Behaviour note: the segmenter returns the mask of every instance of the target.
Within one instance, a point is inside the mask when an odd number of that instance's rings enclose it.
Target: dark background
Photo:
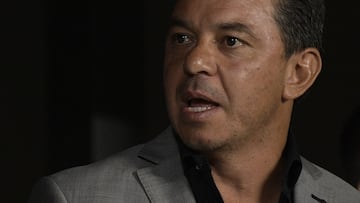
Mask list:
[[[15,0],[0,3],[1,28],[0,43],[0,85],[1,183],[1,202],[26,202],[32,186],[39,177],[70,167],[90,163],[129,146],[149,139],[168,125],[162,93],[162,50],[167,6],[163,2],[139,1],[131,3],[120,1],[79,1],[61,0],[47,1],[37,0],[25,1]],[[339,142],[343,124],[354,108],[360,104],[359,81],[360,68],[358,64],[359,33],[355,31],[359,17],[358,8],[345,1],[339,3],[327,1],[328,10],[325,37],[325,49],[323,71],[307,97],[300,104],[295,112],[295,128],[300,150],[304,156],[340,176],[344,175],[339,154],[340,148]]]

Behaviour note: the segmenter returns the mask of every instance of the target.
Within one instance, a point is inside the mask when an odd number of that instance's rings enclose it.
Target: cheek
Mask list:
[[[173,101],[174,103],[175,98],[175,94],[176,90],[175,86],[174,81],[171,76],[172,75],[166,74],[164,76],[164,85],[163,85],[165,96],[166,101],[168,104],[169,106]]]
[[[176,94],[176,90],[178,86],[180,83],[182,76],[182,72],[180,68],[176,68],[176,66],[171,66],[167,65],[169,66],[165,66],[163,76],[163,86],[165,95],[166,103],[169,113],[173,113],[175,112],[171,112],[176,110],[176,98],[177,100]]]
[[[181,79],[182,75],[183,75],[182,70],[180,67],[173,65],[166,65],[163,72],[164,87],[166,92],[166,94],[175,93],[177,84],[178,84]]]
[[[164,62],[163,76],[165,85],[167,85],[175,82],[176,79],[181,77],[183,74],[183,60],[180,59],[182,58],[172,56],[171,54],[167,54],[165,57]]]
[[[242,68],[232,69],[225,74],[223,78],[225,89],[232,103],[232,108],[240,109],[245,112],[250,111],[248,112],[255,111],[259,108],[266,106],[268,104],[276,102],[281,102],[281,98],[283,86],[282,79],[282,72],[278,69],[272,68],[264,66],[246,66],[248,67],[243,66]]]

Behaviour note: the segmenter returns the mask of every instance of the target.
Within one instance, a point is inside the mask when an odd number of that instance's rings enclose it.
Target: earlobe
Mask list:
[[[308,48],[303,51],[293,55],[287,68],[285,80],[285,85],[283,95],[283,100],[293,100],[299,97],[305,93],[312,85],[318,76],[321,70],[322,62],[320,54],[318,50],[314,48]]]

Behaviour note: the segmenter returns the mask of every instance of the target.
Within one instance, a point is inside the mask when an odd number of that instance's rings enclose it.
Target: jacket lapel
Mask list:
[[[324,186],[319,185],[318,180],[323,176],[322,172],[305,159],[301,157],[303,168],[300,175],[299,179],[296,184],[295,189],[295,193],[294,202],[305,203],[329,203],[333,202],[333,199],[332,194],[335,194],[334,193],[331,189]]]
[[[186,179],[183,173],[179,154],[176,142],[173,134],[171,128],[168,128],[157,138],[144,146],[144,147],[139,153],[139,157],[154,164],[148,167],[139,169],[137,173],[138,178],[151,202],[159,202],[163,203],[168,202],[177,203],[190,202],[195,202],[193,195]]]
[[[141,183],[151,202],[175,202],[173,203],[195,202],[191,191],[185,178],[182,173],[181,168],[178,161],[169,159],[159,164],[154,167],[145,168],[138,170],[137,174]]]

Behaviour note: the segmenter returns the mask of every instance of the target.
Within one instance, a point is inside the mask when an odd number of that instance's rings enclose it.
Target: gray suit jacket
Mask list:
[[[183,173],[180,158],[175,140],[173,136],[172,131],[168,128],[156,138],[148,143],[135,146],[106,159],[86,166],[77,167],[65,170],[41,179],[34,187],[28,203],[143,203],[147,202],[164,203],[190,203],[195,202],[192,192]],[[360,192],[336,176],[308,161],[302,157],[303,169],[295,188],[295,203],[317,203],[321,202],[332,203],[360,203]]]

